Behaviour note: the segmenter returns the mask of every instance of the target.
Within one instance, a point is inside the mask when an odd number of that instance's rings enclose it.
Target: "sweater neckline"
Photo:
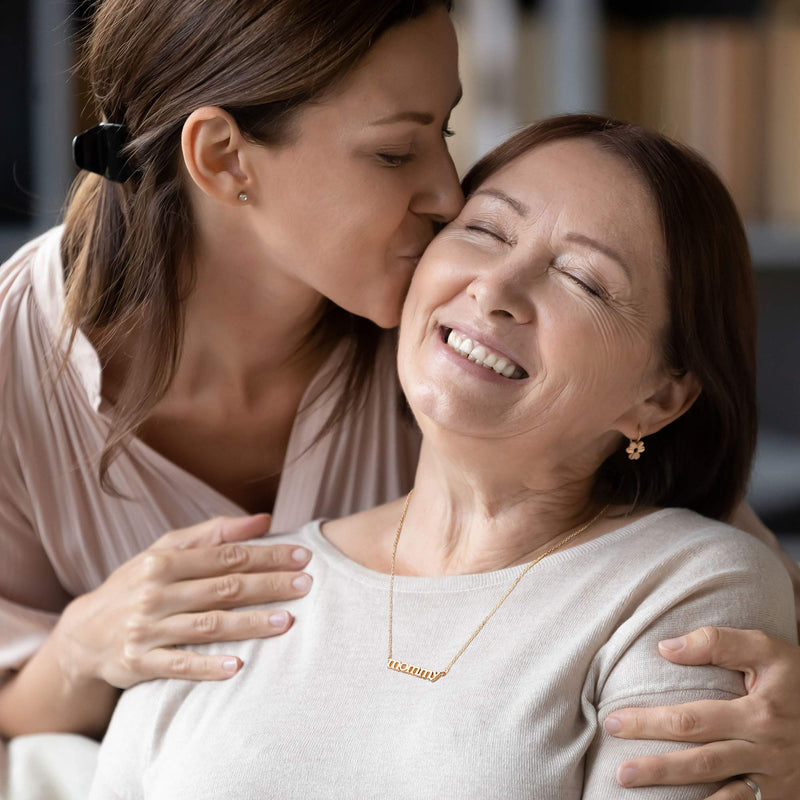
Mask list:
[[[527,563],[488,572],[443,576],[417,576],[395,575],[394,592],[411,594],[426,593],[445,593],[477,590],[511,582],[527,567]],[[565,563],[590,557],[594,552],[635,534],[654,523],[679,511],[673,507],[654,511],[615,530],[546,557],[531,569],[531,573],[547,571]],[[314,553],[320,555],[335,569],[350,579],[375,588],[387,589],[390,576],[364,566],[347,556],[327,539],[321,530],[326,519],[318,519],[307,524],[303,530],[310,540],[309,546]]]

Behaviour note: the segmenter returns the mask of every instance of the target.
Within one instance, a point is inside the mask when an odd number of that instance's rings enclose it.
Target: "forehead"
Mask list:
[[[592,140],[576,138],[544,144],[522,155],[489,177],[479,189],[493,188],[504,192],[527,205],[530,220],[552,224],[555,229],[570,229],[605,241],[626,252],[633,260],[664,263],[664,244],[657,204],[643,178],[621,157],[602,148]]]
[[[460,92],[458,68],[458,46],[455,31],[449,15],[445,8],[437,5],[424,14],[387,30],[352,71],[325,99],[322,104],[340,111],[356,121],[368,123],[401,110],[414,110],[439,115],[448,111]]]

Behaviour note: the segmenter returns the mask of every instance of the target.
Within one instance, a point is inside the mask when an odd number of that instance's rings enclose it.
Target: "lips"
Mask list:
[[[507,356],[478,339],[449,327],[441,327],[440,332],[443,340],[447,346],[463,357],[510,380],[519,380],[529,377],[528,373],[522,367]]]

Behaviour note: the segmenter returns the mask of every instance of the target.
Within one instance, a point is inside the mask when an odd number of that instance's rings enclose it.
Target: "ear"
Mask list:
[[[701,393],[702,387],[692,372],[688,372],[681,376],[669,375],[664,376],[654,392],[646,399],[633,407],[617,420],[617,429],[629,439],[633,439],[654,434],[684,414],[693,404]]]
[[[203,193],[229,205],[241,204],[237,196],[243,191],[247,192],[251,181],[246,165],[243,151],[246,144],[237,124],[230,114],[218,107],[204,107],[193,111],[184,124],[181,137],[181,146],[184,163],[192,180]]]

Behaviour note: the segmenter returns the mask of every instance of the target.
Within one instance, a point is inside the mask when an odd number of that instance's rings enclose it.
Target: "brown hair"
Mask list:
[[[84,172],[75,180],[68,203],[62,249],[66,281],[67,315],[73,337],[79,328],[88,334],[100,353],[111,352],[125,334],[135,327],[137,348],[114,408],[113,421],[100,460],[101,483],[108,490],[107,469],[168,388],[176,372],[182,346],[183,300],[192,284],[193,224],[179,169],[181,127],[194,109],[217,105],[230,112],[248,139],[275,146],[291,141],[294,113],[305,103],[323,94],[349,73],[387,29],[417,17],[438,5],[451,9],[451,0],[104,0],[99,5],[87,43],[85,61],[98,117],[127,126],[129,141],[125,153],[135,172],[124,185]],[[327,335],[346,339],[350,344],[345,360],[345,389],[324,430],[337,423],[364,394],[371,376],[380,329],[328,302],[321,325]],[[312,346],[319,328],[310,335]]]
[[[749,476],[757,432],[755,374],[756,302],[751,262],[745,231],[729,193],[706,161],[694,151],[652,130],[596,115],[566,115],[547,119],[530,126],[484,157],[466,176],[463,183],[466,196],[514,159],[545,143],[577,137],[586,138],[623,159],[640,175],[656,202],[665,241],[670,322],[663,334],[663,364],[677,376],[693,372],[703,391],[691,408],[675,421],[647,438],[647,451],[639,461],[629,461],[622,447],[605,461],[598,472],[595,490],[598,500],[646,505],[687,507],[714,518],[727,518],[744,495]]]

